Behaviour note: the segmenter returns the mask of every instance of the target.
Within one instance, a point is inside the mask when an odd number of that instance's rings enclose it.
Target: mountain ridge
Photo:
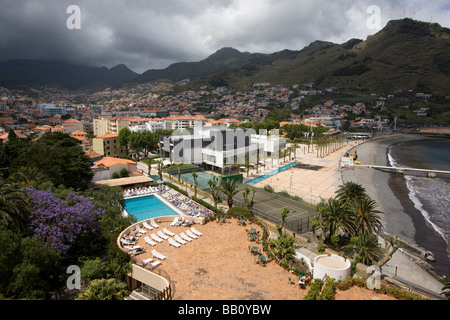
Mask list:
[[[224,47],[199,62],[177,62],[164,69],[150,69],[141,74],[134,73],[122,63],[112,68],[79,66],[60,60],[22,60],[18,59],[0,63],[0,86],[17,87],[40,85],[57,85],[70,89],[101,89],[107,87],[132,86],[150,82],[176,82],[188,78],[199,85],[228,86],[233,89],[241,89],[259,82],[269,82],[275,85],[291,86],[295,84],[314,83],[318,90],[333,86],[345,89],[363,88],[388,92],[413,89],[450,95],[450,29],[442,27],[438,24],[418,21],[407,18],[389,21],[383,29],[365,39],[351,39],[341,44],[318,40],[299,50],[284,50],[269,54],[243,52],[231,47]]]
[[[94,67],[74,64],[63,60],[16,59],[15,59],[0,62],[0,86],[23,89],[31,87],[48,85],[61,87],[74,90],[87,88],[100,89],[109,86],[117,86],[134,79],[139,75],[123,64],[111,68],[103,67]]]

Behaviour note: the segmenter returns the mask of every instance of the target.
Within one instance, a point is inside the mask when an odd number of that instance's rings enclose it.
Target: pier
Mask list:
[[[418,172],[425,173],[429,176],[428,177],[432,178],[436,177],[436,174],[449,174],[450,176],[450,171],[435,170],[425,169],[410,168],[398,167],[385,166],[367,165],[354,165],[360,167],[365,167],[382,170],[390,170],[394,171],[398,174],[403,174],[406,172]]]

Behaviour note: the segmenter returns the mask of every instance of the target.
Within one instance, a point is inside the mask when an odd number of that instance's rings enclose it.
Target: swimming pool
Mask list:
[[[148,196],[126,199],[124,209],[131,215],[139,222],[142,221],[163,216],[175,216],[179,215],[179,214],[155,196],[153,195],[148,195]]]
[[[259,177],[244,183],[250,185],[254,185],[275,175],[282,172],[294,167],[300,164],[299,162],[295,162],[293,163],[292,163],[283,167],[271,172],[270,173]]]

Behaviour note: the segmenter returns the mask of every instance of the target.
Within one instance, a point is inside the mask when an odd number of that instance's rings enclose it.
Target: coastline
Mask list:
[[[415,244],[415,233],[414,222],[403,206],[402,202],[397,196],[400,192],[394,192],[391,188],[389,181],[396,176],[391,173],[367,168],[355,166],[354,168],[342,170],[342,176],[343,182],[353,181],[360,184],[365,188],[368,195],[377,202],[379,210],[383,212],[383,226],[386,233],[399,236],[403,240]],[[397,134],[399,135],[386,136],[375,139],[362,144],[357,147],[358,159],[362,164],[369,165],[389,166],[389,162],[387,153],[390,146],[394,144],[402,142],[426,139],[426,137],[415,135],[411,135]]]
[[[355,166],[351,169],[345,169],[341,171],[343,182],[353,181],[362,185],[370,197],[377,202],[379,210],[383,212],[382,221],[385,234],[398,235],[400,240],[405,243],[404,247],[395,253],[390,262],[383,267],[383,273],[391,275],[397,274],[398,278],[423,288],[439,293],[442,288],[441,275],[437,273],[433,266],[423,259],[423,253],[428,250],[436,252],[440,250],[440,254],[434,255],[438,259],[448,259],[445,248],[443,239],[440,239],[426,222],[420,211],[415,208],[408,196],[408,190],[403,176],[399,176],[395,174],[374,169]],[[406,134],[398,134],[385,136],[368,141],[356,147],[358,154],[358,159],[362,164],[371,165],[389,166],[388,152],[390,146],[401,142],[416,141],[428,139],[430,135]],[[424,242],[434,244],[425,249],[423,245]],[[397,273],[396,266],[400,266]]]

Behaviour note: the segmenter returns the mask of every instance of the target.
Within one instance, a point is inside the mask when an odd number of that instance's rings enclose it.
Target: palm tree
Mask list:
[[[343,201],[345,205],[350,205],[351,203],[367,196],[365,188],[363,187],[359,184],[352,182],[348,182],[343,185],[342,184],[336,192],[337,196],[337,199]]]
[[[209,184],[212,195],[214,203],[214,205],[216,208],[219,201],[220,186],[219,179],[219,178],[214,176],[213,178],[208,181],[208,186]]]
[[[26,219],[27,207],[25,199],[25,193],[17,188],[15,184],[8,181],[3,181],[0,185],[0,217],[5,221],[6,225],[11,225],[16,227],[21,231],[25,230]]]
[[[8,180],[12,183],[17,183],[21,187],[27,187],[33,184],[34,183],[40,184],[48,180],[48,177],[37,168],[33,167],[24,167],[10,176]]]
[[[384,255],[384,250],[380,245],[378,241],[377,236],[370,234],[364,234],[359,237],[356,243],[356,249],[358,253],[359,258],[362,263],[369,266],[377,263]]]
[[[236,181],[228,179],[222,179],[220,187],[221,187],[221,191],[227,196],[227,201],[229,208],[232,208],[233,204],[233,196],[234,196],[239,192],[238,187],[236,183]]]
[[[291,212],[289,208],[284,208],[281,213],[282,225],[282,229],[285,229],[286,219],[289,213]]]
[[[194,181],[194,187],[195,193],[195,197],[197,197],[197,180],[198,174],[194,171],[192,174]]]
[[[375,234],[379,232],[382,228],[382,223],[379,214],[383,213],[377,210],[376,211],[377,203],[373,200],[364,196],[364,198],[359,199],[352,204],[352,211],[355,217],[355,227],[356,235],[369,234]]]
[[[295,251],[294,244],[295,240],[294,238],[287,235],[287,233],[283,233],[276,238],[278,239],[270,239],[270,246],[272,249],[275,255],[280,259],[282,264],[284,264],[294,260],[295,255]]]
[[[76,298],[76,300],[122,300],[131,293],[128,291],[126,283],[114,278],[109,279],[97,279],[92,281],[87,289]]]
[[[354,227],[353,217],[343,201],[335,198],[329,198],[324,204],[322,213],[322,217],[323,221],[322,225],[328,225],[328,229],[329,233],[328,235],[327,242],[330,242],[332,236],[337,234],[339,230],[341,230],[346,233],[353,233]]]

